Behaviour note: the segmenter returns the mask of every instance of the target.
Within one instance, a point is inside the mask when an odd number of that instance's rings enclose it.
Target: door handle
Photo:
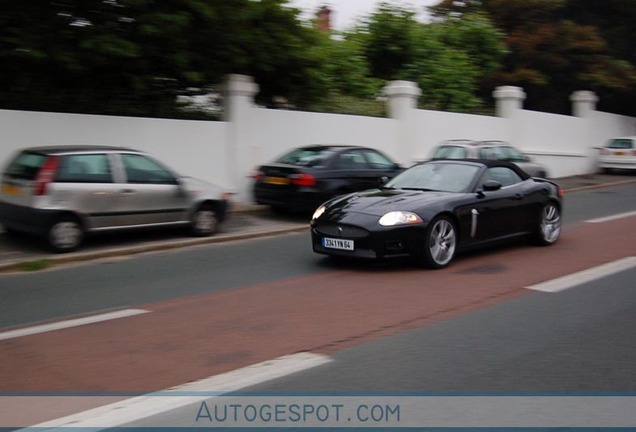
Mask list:
[[[136,193],[136,190],[132,189],[122,189],[121,192],[123,194],[132,194]]]

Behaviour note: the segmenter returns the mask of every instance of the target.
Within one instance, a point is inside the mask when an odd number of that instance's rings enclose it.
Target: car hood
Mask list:
[[[327,205],[328,213],[354,212],[377,216],[381,216],[387,212],[395,210],[415,211],[430,204],[437,203],[457,194],[456,193],[433,191],[421,191],[377,189],[342,196],[331,200]]]

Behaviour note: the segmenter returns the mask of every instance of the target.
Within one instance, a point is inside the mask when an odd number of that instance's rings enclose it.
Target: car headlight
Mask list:
[[[311,220],[313,221],[317,219],[325,212],[326,208],[324,205],[322,205],[316,209],[312,216],[312,218]]]
[[[418,215],[412,212],[404,211],[393,211],[383,215],[378,222],[382,226],[388,226],[405,225],[422,223],[423,221]]]

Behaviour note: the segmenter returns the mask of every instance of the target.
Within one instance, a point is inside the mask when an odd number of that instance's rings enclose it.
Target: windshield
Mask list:
[[[302,148],[293,150],[276,160],[277,163],[300,166],[304,166],[311,167],[320,165],[334,152],[327,148],[314,147],[312,148]]]
[[[470,187],[479,171],[479,167],[470,165],[446,163],[439,164],[433,163],[427,164],[417,165],[408,169],[387,183],[385,187],[397,189],[420,190],[452,192],[464,192]]]

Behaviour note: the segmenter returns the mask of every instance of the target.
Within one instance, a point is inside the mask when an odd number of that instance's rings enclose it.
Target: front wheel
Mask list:
[[[457,245],[457,231],[455,225],[451,219],[445,216],[441,216],[431,222],[427,230],[422,256],[423,264],[427,267],[437,269],[448,266],[454,257]]]
[[[560,236],[561,230],[561,212],[559,206],[554,203],[548,203],[544,205],[540,215],[538,226],[536,227],[535,238],[536,242],[540,245],[551,245],[557,242]]]
[[[191,222],[191,230],[193,235],[201,237],[213,235],[219,231],[220,222],[217,213],[211,206],[200,206],[192,215]]]
[[[54,252],[61,253],[71,252],[77,249],[83,241],[84,235],[84,230],[79,220],[72,216],[62,216],[55,220],[50,226],[46,237],[49,248]]]

